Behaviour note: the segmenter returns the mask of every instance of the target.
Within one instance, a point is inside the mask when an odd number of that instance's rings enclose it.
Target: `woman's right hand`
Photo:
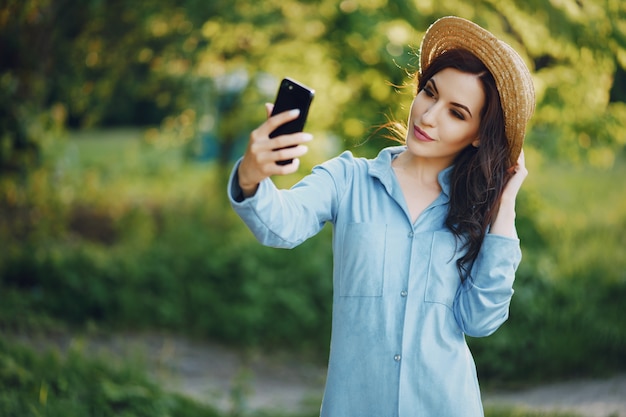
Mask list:
[[[270,139],[268,135],[279,126],[297,118],[299,114],[298,110],[286,111],[270,117],[273,105],[266,104],[268,119],[251,133],[249,142],[245,153],[238,169],[239,184],[245,198],[254,195],[261,181],[273,175],[286,175],[297,171],[300,162],[298,158],[308,152],[308,147],[303,144],[313,139],[311,134],[302,132],[278,136]],[[292,159],[292,163],[285,165],[279,165],[275,162]]]

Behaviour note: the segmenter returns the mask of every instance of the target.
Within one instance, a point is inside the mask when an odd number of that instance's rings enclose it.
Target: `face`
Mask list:
[[[480,122],[480,114],[485,102],[485,94],[480,80],[477,75],[462,72],[452,68],[446,68],[434,75],[417,95],[413,101],[410,112],[406,142],[408,150],[413,156],[439,160],[447,166],[451,164],[456,156],[466,147],[471,145],[478,146],[478,134]]]

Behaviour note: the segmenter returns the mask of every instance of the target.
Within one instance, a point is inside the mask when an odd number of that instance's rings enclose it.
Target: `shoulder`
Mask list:
[[[327,161],[315,167],[312,173],[315,176],[328,176],[333,182],[338,194],[342,195],[347,189],[362,184],[369,184],[374,178],[387,184],[392,174],[391,163],[397,154],[403,152],[405,148],[401,146],[383,148],[375,158],[355,157],[351,151],[345,151],[338,156]]]
[[[357,163],[361,160],[364,160],[364,158],[355,157],[351,151],[347,150],[339,155],[326,161],[318,166],[324,168],[336,166],[349,166],[353,165]]]
[[[366,161],[364,158],[355,157],[351,151],[344,151],[339,155],[313,168],[313,173],[326,172],[336,180],[346,179],[354,176],[355,170],[358,170],[359,166],[363,166]]]
[[[354,172],[359,171],[365,173],[370,173],[373,171],[383,170],[389,167],[393,158],[406,148],[402,146],[394,146],[382,149],[375,158],[355,157],[351,151],[345,151],[338,156],[327,161],[314,168],[315,169],[324,169],[329,171],[338,173],[343,172],[344,174],[349,171]]]

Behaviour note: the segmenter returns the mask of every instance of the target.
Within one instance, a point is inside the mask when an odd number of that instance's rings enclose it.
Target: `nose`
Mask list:
[[[422,114],[420,118],[423,125],[425,126],[429,126],[431,127],[435,125],[436,119],[436,115],[438,111],[437,107],[437,103],[436,102],[428,106]]]

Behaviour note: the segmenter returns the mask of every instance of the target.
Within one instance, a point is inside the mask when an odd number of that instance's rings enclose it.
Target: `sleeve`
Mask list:
[[[246,224],[258,240],[264,245],[281,248],[293,248],[319,232],[326,222],[334,222],[339,203],[352,174],[353,156],[345,151],[342,155],[314,168],[312,172],[288,190],[279,190],[269,178],[261,182],[255,195],[244,199],[238,184],[237,171],[240,161],[235,164],[228,183],[228,194],[231,205],[235,211]]]
[[[487,234],[477,258],[474,263],[471,274],[460,286],[455,300],[454,313],[457,322],[465,334],[475,337],[483,337],[492,334],[508,319],[510,302],[514,292],[513,285],[517,268],[521,260],[521,251],[518,239],[491,234]]]

